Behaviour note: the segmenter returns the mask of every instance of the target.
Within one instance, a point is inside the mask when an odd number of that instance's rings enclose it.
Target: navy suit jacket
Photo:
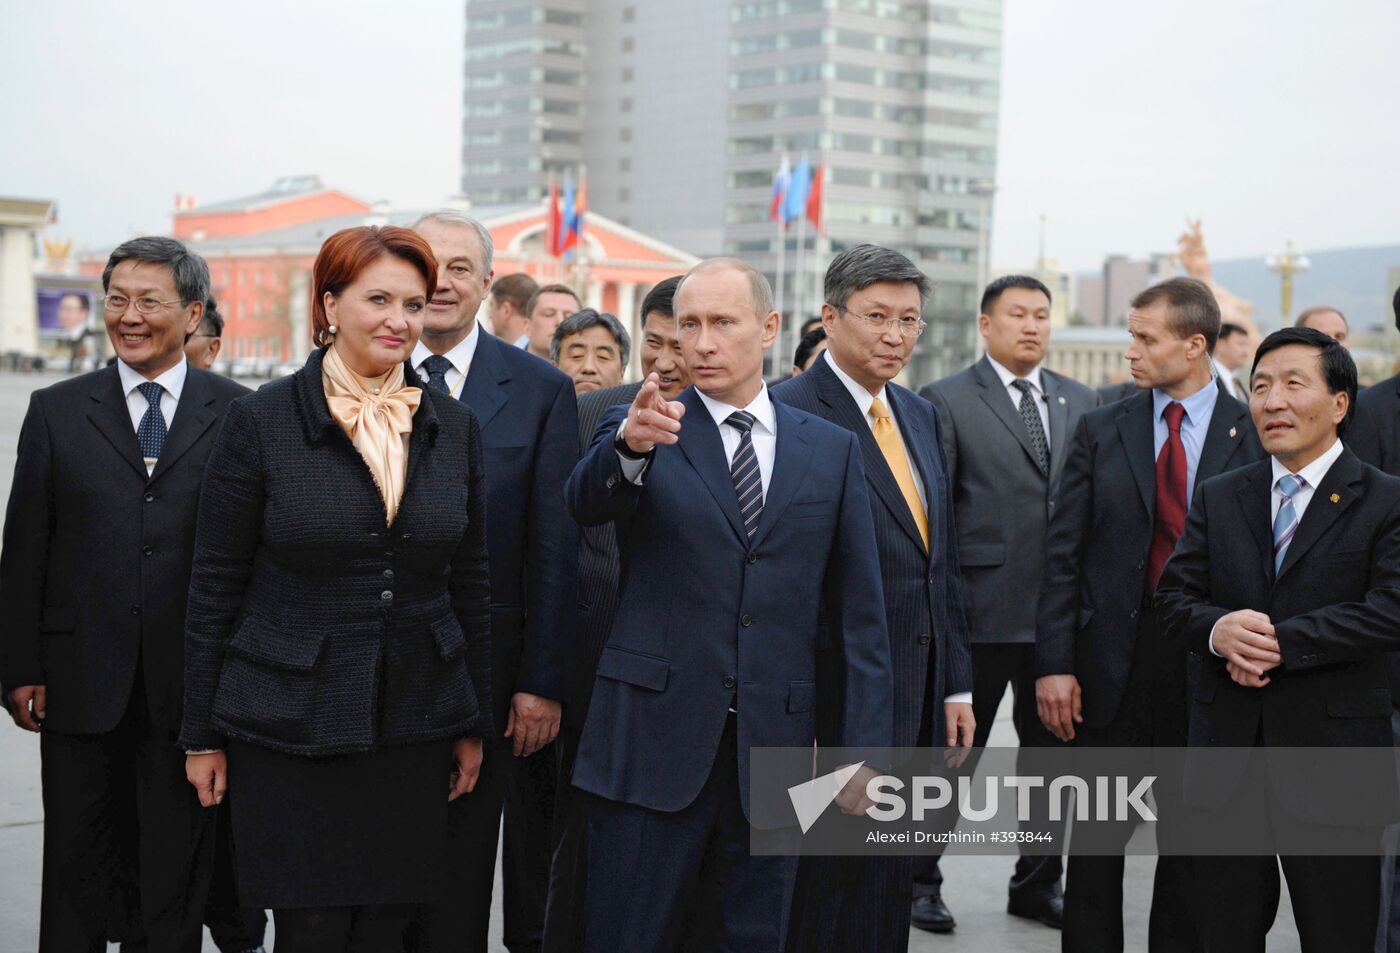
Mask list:
[[[910,510],[863,414],[849,392],[825,360],[817,360],[809,370],[773,388],[772,397],[843,427],[857,436],[868,483],[879,558],[894,677],[894,745],[904,747],[917,745],[922,728],[936,745],[943,736],[943,700],[948,694],[973,691],[969,628],[961,584],[951,498],[944,465],[941,424],[932,405],[910,391],[892,383],[886,385],[886,397],[926,493],[930,544],[926,549]],[[926,693],[933,703],[924,711]]]
[[[749,749],[756,746],[806,747],[816,739],[818,629],[825,621],[847,685],[833,745],[888,746],[892,735],[891,665],[874,530],[857,440],[846,431],[775,400],[776,448],[773,472],[753,539],[746,536],[719,429],[693,387],[680,396],[687,409],[678,444],[657,447],[641,486],[625,479],[613,441],[599,438],[568,480],[568,508],[582,525],[616,524],[621,559],[621,597],[611,634],[603,649],[573,778],[575,786],[607,798],[656,810],[677,811],[692,803],[711,774],[731,704],[737,699],[740,794],[749,815]],[[601,420],[599,437],[618,426],[627,409],[615,406]]]
[[[477,416],[481,429],[487,487],[487,544],[490,557],[493,695],[498,728],[504,729],[511,694],[526,692],[557,700],[564,699],[567,667],[576,623],[578,529],[564,508],[563,487],[579,455],[576,402],[571,379],[547,363],[482,331],[460,397]]]
[[[1045,571],[1037,612],[1036,675],[1074,674],[1083,688],[1083,720],[1093,727],[1106,727],[1116,717],[1132,663],[1139,618],[1148,595],[1147,575],[1155,516],[1155,469],[1152,390],[1148,389],[1126,399],[1090,411],[1082,417],[1067,451],[1056,509],[1050,521],[1046,545]],[[1221,389],[1206,434],[1193,485],[1193,504],[1204,480],[1264,457],[1248,409]]]

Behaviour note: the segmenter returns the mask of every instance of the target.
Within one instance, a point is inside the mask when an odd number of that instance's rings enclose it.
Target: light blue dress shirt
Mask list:
[[[1206,385],[1193,394],[1179,401],[1185,409],[1181,430],[1181,438],[1187,457],[1187,505],[1189,509],[1192,497],[1198,465],[1211,418],[1219,392],[1216,380],[1212,377]],[[1162,390],[1153,388],[1153,409],[1154,461],[1159,457],[1169,435],[1169,429],[1163,415],[1166,408],[1175,400]]]

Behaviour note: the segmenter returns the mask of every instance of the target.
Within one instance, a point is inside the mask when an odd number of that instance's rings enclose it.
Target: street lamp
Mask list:
[[[1293,286],[1293,278],[1310,270],[1311,262],[1305,255],[1295,252],[1293,240],[1286,241],[1285,251],[1266,256],[1265,263],[1269,269],[1280,276],[1281,290],[1282,326],[1288,325],[1292,308]]]

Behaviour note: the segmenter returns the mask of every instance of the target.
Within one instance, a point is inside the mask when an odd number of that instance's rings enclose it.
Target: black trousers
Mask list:
[[[1064,745],[1039,720],[1035,697],[1034,643],[1021,644],[972,644],[971,651],[974,678],[973,709],[976,726],[973,745],[978,748],[985,747],[999,706],[1009,683],[1013,694],[1013,722],[1020,745],[1024,747],[1055,747]],[[1059,855],[1023,854],[1017,860],[1008,890],[1010,895],[1056,895],[1064,865]],[[914,857],[913,896],[940,895],[943,882],[938,853]],[[1037,790],[1031,800],[1032,817],[1027,829],[1050,831],[1048,795],[1042,790]],[[975,770],[976,761],[971,758],[963,767],[968,774]],[[943,739],[931,739],[930,744],[943,745]],[[1057,833],[1063,835],[1063,823]]]
[[[575,953],[583,947],[586,921],[584,903],[587,878],[587,831],[584,805],[587,796],[573,787],[571,781],[572,770],[581,737],[581,730],[572,726],[564,726],[555,742],[558,758],[558,785],[556,791],[554,836],[542,949],[546,953]]]
[[[198,953],[202,939],[202,917],[212,868],[215,810],[203,809],[185,775],[185,756],[178,747],[176,730],[151,724],[140,674],[124,716],[113,731],[96,735],[69,735],[47,730],[41,733],[42,785],[45,812],[40,937],[40,953],[105,950],[109,924],[122,922],[139,906],[141,923],[130,926],[131,933],[144,933],[147,949],[164,953]],[[126,895],[125,885],[134,883],[139,901]]]
[[[513,756],[508,739],[487,751],[475,791],[449,805],[447,879],[441,901],[423,906],[408,932],[407,950],[411,953],[486,953],[498,844],[503,839],[503,943],[511,953],[535,953],[541,947],[549,882],[557,775],[556,754],[553,743],[525,759]]]
[[[242,907],[238,899],[231,847],[229,798],[231,793],[217,812],[215,846],[211,881],[204,913],[204,923],[209,927],[211,936],[221,953],[246,953],[263,945],[267,920],[265,910]]]
[[[1075,744],[1099,747],[1184,747],[1187,737],[1185,649],[1161,636],[1151,609],[1140,612],[1133,658],[1122,701],[1113,721],[1102,726],[1077,725]],[[1072,849],[1066,877],[1062,942],[1063,953],[1113,953],[1124,950],[1123,903],[1124,856],[1075,854]],[[1161,856],[1157,859],[1148,933],[1149,953],[1194,953],[1203,949],[1193,913],[1200,893],[1193,857]],[[1180,824],[1184,809],[1179,791],[1155,788],[1159,833],[1167,835],[1173,823]],[[1102,850],[1104,837],[1125,846],[1133,831],[1133,824],[1127,823],[1111,828],[1095,827],[1097,846]]]
[[[707,953],[778,953],[783,947],[797,858],[792,856],[751,854],[749,829],[740,798],[735,718],[730,716],[709,778],[693,803],[678,812],[664,812],[584,794],[587,829],[586,953],[663,953],[679,949]]]

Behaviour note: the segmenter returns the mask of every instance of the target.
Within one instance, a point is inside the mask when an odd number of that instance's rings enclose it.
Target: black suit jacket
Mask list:
[[[1151,389],[1083,415],[1068,451],[1055,512],[1048,530],[1045,573],[1037,611],[1036,675],[1075,674],[1083,691],[1083,718],[1092,727],[1106,727],[1116,716],[1132,662],[1139,617],[1147,594],[1147,575],[1155,515],[1155,464]],[[1193,483],[1193,497],[1208,478],[1262,458],[1263,453],[1247,408],[1220,389]]]
[[[564,484],[579,458],[576,402],[571,378],[547,363],[482,330],[461,395],[480,423],[486,469],[488,541],[491,562],[492,658],[498,726],[503,730],[511,694],[526,692],[557,700],[565,699],[567,665],[576,627],[578,529],[564,507]]]
[[[1400,374],[1359,392],[1355,415],[1345,443],[1362,460],[1391,475],[1400,476]],[[1400,707],[1400,652],[1389,655],[1386,662],[1393,702]]]
[[[1035,588],[1043,574],[1047,526],[1056,505],[1056,492],[1072,434],[1081,416],[1098,405],[1098,396],[1085,386],[1047,369],[1040,370],[1049,419],[1050,471],[1042,474],[1018,408],[986,356],[971,367],[928,386],[921,392],[939,411],[957,522],[958,546],[973,643],[1035,643]],[[1013,591],[1023,597],[1006,598]]]
[[[1251,747],[1259,737],[1265,746],[1391,746],[1391,706],[1382,653],[1400,647],[1400,479],[1383,474],[1344,449],[1314,492],[1277,574],[1274,570],[1271,506],[1272,466],[1268,459],[1212,479],[1197,489],[1184,532],[1156,592],[1159,619],[1167,635],[1179,637],[1188,646],[1191,693],[1189,743],[1193,747]],[[1223,615],[1243,608],[1266,613],[1274,625],[1283,662],[1261,690],[1236,685],[1207,645],[1211,629]],[[1218,785],[1193,785],[1188,761],[1188,796],[1194,804],[1221,804],[1231,791]],[[1293,785],[1274,785],[1285,805],[1298,816],[1310,817],[1306,798],[1291,798]]]
[[[610,523],[582,528],[579,564],[578,631],[569,671],[564,722],[581,731],[584,722],[601,651],[607,639],[618,604],[619,556],[615,527]],[[631,404],[643,383],[635,382],[584,394],[577,397],[580,451],[586,454],[598,429],[598,424],[607,410],[618,404]]]
[[[944,467],[942,429],[934,407],[911,391],[891,383],[885,387],[890,409],[900,427],[911,464],[915,467],[926,491],[930,544],[926,549],[907,504],[862,412],[826,360],[817,360],[809,370],[772,388],[772,398],[827,420],[855,434],[859,443],[875,531],[894,678],[894,745],[915,746],[923,728],[937,745],[943,736],[943,700],[950,694],[973,690],[967,616],[961,583],[952,502]],[[820,665],[818,675],[840,698],[839,665]],[[827,644],[818,661],[835,662]],[[926,693],[933,703],[924,711]]]
[[[218,747],[230,736],[295,754],[323,756],[471,734],[489,736],[492,728],[489,586],[486,546],[485,491],[479,429],[469,408],[427,390],[414,416],[403,496],[392,525],[387,525],[383,497],[362,457],[327,408],[318,349],[302,369],[233,404],[212,454],[200,505],[186,638],[185,716],[180,741],[187,747]],[[425,386],[406,366],[407,385]]]
[[[231,401],[249,391],[236,382],[190,367],[157,467],[148,478],[115,365],[34,392],[21,432],[0,560],[0,596],[7,609],[0,637],[0,681],[8,689],[33,683],[48,686],[46,729],[67,733],[98,734],[115,728],[126,709],[140,662],[152,722],[172,732],[178,727],[181,709],[185,612],[195,534],[195,515],[205,465],[220,421]]]

